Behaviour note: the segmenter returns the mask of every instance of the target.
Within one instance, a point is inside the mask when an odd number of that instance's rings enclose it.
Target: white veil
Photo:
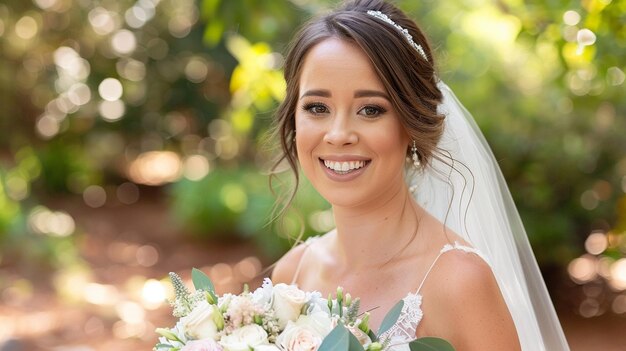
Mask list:
[[[543,280],[520,218],[501,171],[487,143],[471,115],[462,105],[448,86],[440,81],[438,85],[444,97],[438,111],[446,116],[444,133],[432,162],[422,170],[408,177],[414,196],[418,203],[448,227],[463,237],[487,257],[512,316],[524,351],[548,350],[552,351],[569,350],[565,337]]]

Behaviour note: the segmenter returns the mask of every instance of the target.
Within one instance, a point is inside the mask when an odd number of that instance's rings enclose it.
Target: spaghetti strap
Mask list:
[[[474,248],[468,246],[460,245],[457,241],[453,244],[455,245],[447,244],[442,248],[437,256],[433,261],[430,266],[422,280],[415,294],[419,294],[420,291],[430,273],[441,256],[445,253],[452,250],[460,250],[469,253],[475,254],[485,261],[488,265],[489,263],[487,259],[481,252]]]
[[[304,251],[301,256],[296,267],[296,270],[292,279],[291,284],[291,286],[295,284],[298,277],[301,269],[302,263],[306,254],[309,250],[308,250],[311,245],[315,239],[320,238],[317,236],[313,236],[315,237],[310,237],[306,240],[304,241],[303,245],[305,245]]]

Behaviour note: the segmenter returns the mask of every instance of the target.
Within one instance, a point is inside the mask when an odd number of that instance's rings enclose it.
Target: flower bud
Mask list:
[[[158,328],[154,331],[158,334],[164,337],[169,340],[174,341],[180,341],[180,339],[178,337],[178,336],[168,329],[164,328]]]
[[[369,344],[367,348],[367,351],[381,351],[382,349],[382,344],[378,342],[374,342],[370,344]]]
[[[339,304],[342,304],[343,300],[343,289],[342,287],[338,287],[336,292],[337,300]]]
[[[218,331],[221,331],[224,327],[225,322],[221,312],[216,308],[213,309],[212,318]]]
[[[352,302],[352,298],[350,294],[348,293],[346,293],[345,296],[345,304],[346,306],[350,306]]]
[[[370,313],[365,311],[363,319],[362,319],[360,324],[359,322],[358,328],[364,332],[364,333],[368,334],[370,330],[369,325]]]
[[[329,293],[327,302],[329,310],[329,311],[332,315],[333,306],[333,303],[332,294]]]
[[[214,295],[212,293],[208,292],[205,293],[207,302],[212,305],[216,305],[217,303],[217,302]]]
[[[254,323],[260,325],[264,324],[263,323],[263,320],[261,315],[254,315]]]

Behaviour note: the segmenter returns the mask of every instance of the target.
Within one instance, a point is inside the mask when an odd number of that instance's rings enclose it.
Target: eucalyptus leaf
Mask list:
[[[209,277],[204,273],[200,270],[196,268],[192,268],[192,279],[194,286],[196,290],[203,290],[214,294],[215,289],[213,284]]]
[[[324,339],[317,351],[344,351],[349,350],[350,344],[350,337],[351,333],[341,324],[338,324]]]
[[[423,337],[412,341],[408,344],[411,351],[455,351],[455,349],[450,343],[443,339],[434,337]]]
[[[383,320],[378,331],[378,336],[382,335],[385,332],[391,328],[396,322],[399,317],[403,307],[405,301],[401,300],[386,314]]]
[[[364,351],[364,348],[356,337],[355,335],[350,332],[349,333],[349,346],[348,351]]]

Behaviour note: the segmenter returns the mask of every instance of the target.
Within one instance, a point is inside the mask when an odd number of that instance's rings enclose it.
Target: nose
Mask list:
[[[358,136],[354,129],[349,117],[345,114],[337,114],[331,121],[329,127],[324,136],[324,141],[329,144],[337,146],[341,146],[355,144],[358,140]]]

